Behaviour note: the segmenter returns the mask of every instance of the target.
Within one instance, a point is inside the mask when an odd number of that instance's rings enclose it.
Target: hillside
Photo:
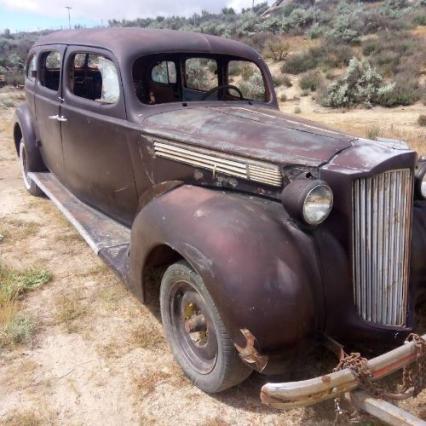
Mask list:
[[[412,105],[419,101],[425,102],[426,44],[426,0],[387,0],[383,2],[317,1],[294,0],[281,2],[281,6],[267,13],[268,5],[264,3],[238,13],[231,8],[225,8],[218,15],[207,12],[187,18],[181,17],[162,17],[108,22],[110,26],[137,26],[147,28],[164,28],[202,32],[241,40],[251,45],[263,54],[272,69],[275,85],[282,101],[287,100],[290,86],[294,83],[301,87],[301,96],[311,95],[317,103],[330,108],[381,105],[387,107]],[[25,58],[29,48],[41,33],[12,33],[7,30],[0,36],[0,73],[9,84],[22,84]],[[246,75],[248,84],[255,84],[250,75]],[[296,80],[289,77],[298,75]]]

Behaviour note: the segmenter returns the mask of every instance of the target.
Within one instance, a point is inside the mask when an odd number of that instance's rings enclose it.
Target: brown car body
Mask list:
[[[183,258],[201,275],[235,344],[244,348],[247,337],[240,330],[248,330],[254,337],[257,353],[271,357],[286,356],[301,345],[325,334],[343,343],[371,347],[400,344],[414,326],[414,307],[426,279],[426,202],[413,195],[404,211],[409,218],[404,241],[409,242],[403,258],[394,257],[395,262],[410,265],[404,271],[408,284],[401,294],[404,316],[402,324],[382,324],[363,318],[354,297],[354,238],[354,184],[359,179],[368,179],[393,170],[408,169],[414,186],[417,154],[396,141],[366,141],[280,112],[268,67],[256,51],[238,42],[202,34],[157,30],[110,29],[57,32],[40,39],[29,53],[39,55],[54,48],[64,55],[59,88],[56,92],[39,85],[38,78],[26,79],[27,102],[16,111],[15,143],[22,137],[31,155],[31,171],[49,170],[78,198],[131,228],[130,253],[117,257],[127,265],[114,265],[135,295],[144,301],[144,279],[149,268]],[[267,95],[264,102],[242,100],[178,101],[152,105],[142,104],[135,95],[132,66],[139,57],[202,55],[216,58],[220,64],[232,58],[253,61],[262,72]],[[120,74],[120,98],[114,105],[102,105],[73,95],[67,85],[68,74],[67,61],[71,54],[79,51],[101,53],[114,62]],[[334,195],[334,207],[329,217],[319,227],[306,226],[282,206],[282,191],[298,179],[321,179],[331,187]],[[50,121],[46,117],[55,115],[67,117],[67,122]],[[382,229],[375,241],[384,241],[386,230]],[[223,69],[219,74],[219,83],[226,83]],[[225,168],[231,162],[236,168],[234,172]]]

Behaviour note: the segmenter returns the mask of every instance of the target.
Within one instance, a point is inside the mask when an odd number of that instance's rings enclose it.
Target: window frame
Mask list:
[[[41,50],[37,55],[37,64],[36,68],[37,74],[37,79],[36,77],[38,87],[42,88],[52,94],[58,94],[59,97],[62,92],[63,70],[64,61],[65,57],[65,48],[62,46],[54,45],[50,45]],[[42,61],[49,56],[51,52],[58,52],[60,56],[59,76],[58,89],[53,89],[48,87],[43,83],[41,78],[42,72]]]
[[[95,103],[96,105],[107,106],[113,106],[117,104],[120,100],[122,91],[120,81],[120,77],[119,70],[117,66],[112,59],[101,53],[92,52],[86,51],[77,51],[71,53],[67,62],[67,73],[66,86],[70,94],[74,97]],[[118,88],[118,95],[117,99],[113,102],[105,102],[105,103],[97,101],[97,100],[77,95],[71,90],[70,86],[71,80],[70,81],[71,72],[70,74],[71,67],[74,69],[75,57],[80,54],[85,55],[84,69],[89,68],[90,55],[95,56],[101,57],[110,61],[113,65],[115,69],[117,78]]]
[[[174,86],[178,84],[178,65],[179,65],[176,61],[169,59],[164,59],[159,62],[151,67],[149,74],[150,76],[150,80],[154,83],[158,85],[169,86]],[[159,82],[153,79],[152,75],[154,68],[164,62],[166,62],[167,73],[168,83]],[[175,77],[176,81],[175,82],[171,82],[170,80],[169,63],[173,63],[173,64],[175,68]]]
[[[218,53],[201,52],[175,51],[173,52],[166,52],[154,54],[151,53],[147,54],[142,53],[133,55],[130,62],[129,71],[126,75],[130,84],[132,85],[132,90],[128,90],[127,94],[131,100],[133,107],[138,110],[142,109],[159,108],[168,105],[185,105],[191,103],[207,102],[209,101],[189,100],[178,100],[171,102],[156,104],[151,104],[141,101],[133,87],[135,66],[137,62],[142,61],[146,58],[150,61],[153,56],[159,56],[163,60],[167,60],[170,56],[177,66],[177,81],[178,89],[181,93],[185,89],[197,91],[194,89],[187,89],[185,79],[185,61],[189,58],[200,58],[215,59],[218,64],[218,80],[219,84],[228,80],[227,72],[228,62],[234,60],[252,62],[258,67],[261,73],[265,89],[265,101],[253,100],[241,100],[240,102],[256,104],[278,108],[278,104],[276,94],[267,65],[263,61],[245,57]],[[213,102],[231,102],[227,100],[210,101]],[[238,100],[232,101],[233,102],[239,102]],[[198,93],[206,93],[202,91]]]
[[[32,52],[28,57],[25,67],[25,80],[28,80],[30,83],[35,84],[37,77],[38,72],[37,69],[38,57],[37,52]],[[29,75],[30,67],[31,64],[34,59],[34,71],[36,71],[36,76],[33,76]]]
[[[249,99],[245,98],[242,100],[258,103],[270,103],[270,96],[268,87],[264,72],[259,65],[255,62],[251,60],[243,58],[230,58],[223,64],[225,65],[224,70],[224,84],[232,84],[229,81],[229,66],[231,62],[246,62],[255,65],[259,71],[262,78],[264,90],[264,100],[254,99]],[[236,87],[240,89],[237,85]]]
[[[115,117],[122,118],[126,118],[124,102],[124,96],[125,96],[121,70],[117,60],[113,54],[108,50],[102,48],[92,47],[81,45],[72,45],[67,47],[66,55],[63,67],[64,71],[64,80],[63,89],[64,101],[67,105]],[[70,87],[70,68],[73,64],[74,56],[79,53],[88,54],[94,54],[102,56],[112,61],[116,69],[118,78],[119,88],[119,96],[117,100],[114,104],[96,102],[96,101],[75,95]]]

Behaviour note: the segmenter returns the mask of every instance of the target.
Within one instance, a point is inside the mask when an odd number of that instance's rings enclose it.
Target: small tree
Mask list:
[[[288,56],[290,48],[289,44],[279,37],[274,37],[269,40],[266,44],[264,55],[270,58],[275,61],[282,61]]]

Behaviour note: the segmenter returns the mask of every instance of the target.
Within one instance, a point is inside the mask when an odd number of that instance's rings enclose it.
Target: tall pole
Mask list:
[[[71,29],[71,21],[70,10],[73,8],[69,6],[64,7],[68,10],[68,17],[69,29]]]

